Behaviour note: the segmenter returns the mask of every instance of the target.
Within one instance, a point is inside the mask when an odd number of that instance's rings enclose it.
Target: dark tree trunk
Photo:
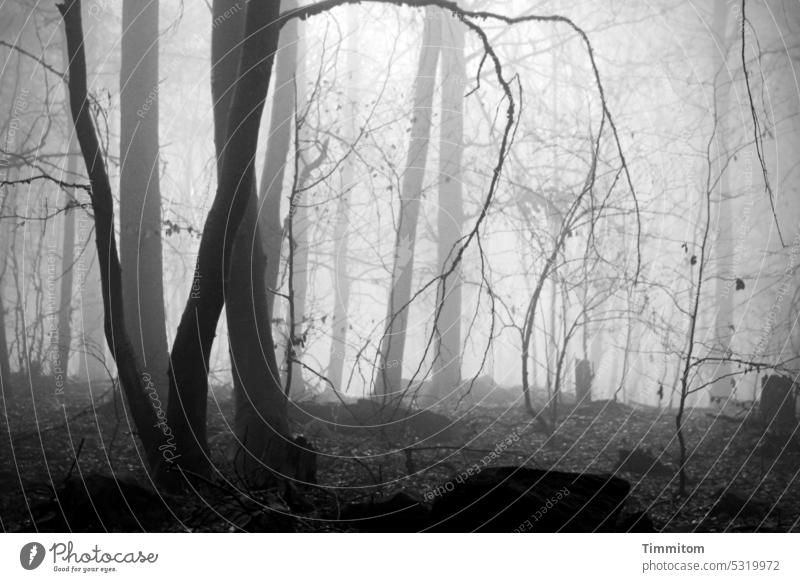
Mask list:
[[[211,469],[206,436],[206,421],[208,386],[207,371],[211,349],[224,302],[224,285],[228,277],[235,237],[252,197],[255,181],[254,159],[262,114],[271,76],[273,60],[278,45],[279,29],[277,19],[279,12],[279,2],[251,2],[247,4],[245,31],[239,68],[240,74],[234,89],[227,124],[232,130],[222,155],[216,195],[203,229],[193,286],[177,331],[171,356],[170,390],[167,419],[176,437],[177,454],[181,456],[180,464],[183,469],[203,475],[210,474]]]
[[[123,0],[122,12],[120,95],[121,124],[120,129],[120,249],[122,266],[123,290],[127,328],[141,370],[148,374],[159,397],[164,400],[167,394],[168,351],[163,290],[163,269],[161,227],[161,198],[159,184],[159,114],[158,55],[159,37],[158,0]]]
[[[107,341],[118,368],[119,377],[136,428],[143,445],[151,469],[155,466],[158,458],[159,435],[157,431],[158,419],[149,399],[144,380],[136,366],[136,357],[126,333],[122,296],[122,277],[114,229],[114,213],[112,192],[89,107],[80,0],[70,0],[58,6],[64,21],[69,59],[69,101],[78,141],[84,160],[91,186],[91,198],[94,216],[96,243],[101,274],[101,283],[104,312],[104,328]]]
[[[264,483],[270,469],[284,474],[287,470],[288,446],[291,441],[287,417],[286,400],[282,390],[271,327],[271,319],[264,273],[265,258],[259,231],[255,180],[248,194],[247,208],[236,235],[231,263],[229,282],[225,288],[226,306],[235,401],[234,429],[241,448],[236,456],[237,473],[251,482]],[[244,28],[244,13],[237,9],[236,0],[215,0],[212,10],[215,22],[219,22],[212,31],[212,97],[214,104],[215,142],[218,164],[218,176],[222,176],[226,145],[231,138],[227,121],[238,73],[238,61]],[[279,57],[277,67],[286,66],[287,62]],[[291,127],[291,108],[287,124]],[[231,16],[223,20],[225,13]],[[283,31],[291,33],[290,27]]]

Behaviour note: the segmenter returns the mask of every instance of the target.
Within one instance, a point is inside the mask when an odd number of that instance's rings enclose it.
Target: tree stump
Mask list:
[[[793,382],[790,378],[779,375],[770,375],[762,378],[762,388],[759,409],[760,420],[767,426],[767,430],[781,433],[793,431],[796,425],[795,408],[795,387]]]
[[[575,364],[575,381],[576,407],[591,401],[591,387],[594,375],[591,361],[586,359],[580,359]]]

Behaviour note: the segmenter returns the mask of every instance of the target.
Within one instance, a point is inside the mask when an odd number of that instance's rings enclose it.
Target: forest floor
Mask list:
[[[563,471],[615,474],[633,485],[626,511],[646,511],[659,531],[800,531],[800,450],[794,442],[784,448],[764,436],[756,422],[719,418],[698,407],[687,412],[683,427],[688,450],[687,495],[678,496],[678,447],[673,410],[629,406],[605,400],[564,412],[552,436],[540,433],[522,407],[474,407],[459,416],[460,441],[444,443],[414,442],[391,443],[376,433],[369,436],[331,431],[322,426],[299,426],[319,452],[317,482],[298,506],[277,495],[263,503],[286,508],[286,513],[304,513],[302,520],[294,520],[293,529],[339,531],[349,529],[319,516],[347,503],[386,498],[399,490],[428,502],[466,469],[497,465],[514,465]],[[106,385],[72,386],[56,398],[50,381],[26,390],[6,390],[0,414],[0,527],[4,532],[33,527],[30,516],[36,515],[37,525],[59,511],[53,503],[54,492],[66,482],[94,474],[112,475],[148,487],[144,464],[124,412],[124,403]],[[132,525],[135,530],[237,530],[242,519],[253,521],[251,516],[226,517],[219,505],[242,505],[223,491],[231,489],[223,482],[218,496],[185,503],[181,514]],[[230,428],[232,407],[227,390],[217,389],[209,402],[209,439],[214,460],[224,459],[231,448]],[[280,522],[269,527],[281,530]]]

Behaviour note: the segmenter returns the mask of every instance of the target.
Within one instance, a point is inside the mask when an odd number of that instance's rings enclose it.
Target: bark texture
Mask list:
[[[122,294],[122,278],[114,228],[114,213],[112,191],[89,108],[87,92],[86,65],[80,0],[70,0],[58,6],[64,21],[69,59],[69,102],[77,136],[91,185],[91,198],[94,216],[96,244],[100,266],[101,284],[104,312],[104,326],[106,339],[118,368],[119,377],[135,427],[144,446],[151,471],[158,462],[158,449],[160,438],[156,430],[157,417],[147,393],[144,380],[136,365],[136,357],[126,333]]]
[[[206,421],[208,386],[207,368],[218,322],[224,303],[224,290],[230,269],[234,240],[252,199],[255,180],[254,162],[260,123],[271,77],[273,60],[278,46],[279,28],[276,21],[279,11],[279,2],[249,2],[247,8],[238,79],[234,87],[226,126],[231,129],[222,154],[216,195],[203,229],[195,275],[195,281],[177,331],[171,355],[168,422],[176,436],[177,454],[181,455],[181,468],[207,476],[211,471],[207,442]],[[268,335],[262,341],[272,340]]]
[[[161,400],[167,396],[168,351],[163,286],[163,269],[161,223],[161,197],[159,183],[159,102],[158,61],[159,31],[159,0],[124,0],[122,7],[122,36],[121,40],[120,103],[121,122],[120,129],[120,248],[127,329],[141,370],[148,374]]]
[[[282,390],[271,329],[271,318],[264,278],[265,257],[257,219],[256,187],[254,180],[247,195],[247,207],[235,237],[229,278],[225,286],[226,308],[234,389],[235,409],[234,431],[238,442],[238,451],[235,458],[237,473],[249,482],[264,483],[271,471],[284,472],[290,439],[285,400]],[[227,113],[230,109],[238,77],[245,72],[237,66],[242,52],[245,19],[235,0],[216,0],[212,7],[216,24],[212,33],[212,96],[214,104],[215,142],[220,180],[225,170],[222,161],[233,138],[234,127],[228,125]]]

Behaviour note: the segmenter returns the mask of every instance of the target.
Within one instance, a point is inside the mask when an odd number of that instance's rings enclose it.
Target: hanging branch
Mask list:
[[[526,15],[511,17],[488,11],[474,11],[462,9],[457,2],[449,0],[368,0],[375,3],[398,5],[406,5],[417,8],[435,6],[451,12],[481,39],[484,49],[480,72],[487,57],[492,60],[502,90],[510,103],[509,110],[513,119],[514,105],[509,84],[503,77],[501,64],[486,33],[474,20],[495,20],[510,26],[530,22],[565,24],[579,35],[586,48],[592,69],[595,83],[600,97],[603,114],[608,118],[621,164],[634,202],[637,220],[637,263],[633,280],[635,285],[638,279],[641,267],[641,219],[637,195],[613,117],[610,112],[594,54],[594,50],[586,32],[569,18],[561,15]],[[498,165],[495,170],[486,201],[474,229],[465,237],[465,242],[456,255],[453,268],[443,276],[448,276],[456,267],[467,247],[474,238],[494,193],[497,179],[505,158],[508,134],[513,124],[509,124],[503,136]],[[361,4],[363,0],[323,0],[313,4],[284,12],[278,17],[280,25],[293,18],[306,19],[345,4]]]
[[[742,0],[741,7],[741,60],[750,111],[753,122],[754,143],[761,168],[765,186],[778,236],[783,248],[787,246],[783,237],[778,219],[774,200],[774,196],[769,179],[769,176],[763,151],[763,140],[760,128],[761,127],[755,106],[750,83],[746,59],[746,23],[748,22],[746,16],[746,0]]]
[[[641,219],[638,200],[616,126],[609,109],[590,40],[584,31],[569,18],[558,15],[539,16],[529,15],[510,17],[490,12],[464,10],[454,2],[446,0],[370,0],[376,3],[417,7],[435,6],[450,12],[478,37],[483,47],[483,55],[477,81],[479,85],[485,62],[491,61],[499,85],[507,102],[506,113],[506,122],[503,130],[497,157],[488,190],[475,222],[469,232],[458,240],[451,251],[452,259],[445,271],[430,280],[414,293],[411,298],[392,315],[389,325],[422,294],[435,284],[443,286],[457,268],[470,244],[477,239],[479,230],[495,197],[506,158],[509,154],[514,135],[514,129],[518,123],[516,103],[510,84],[504,77],[502,64],[484,30],[475,20],[497,20],[510,26],[527,22],[565,24],[577,33],[586,47],[602,106],[603,118],[608,120],[621,162],[621,169],[627,180],[634,202],[637,225],[637,259],[633,281],[635,285],[638,280],[641,267]],[[283,12],[279,18],[280,26],[292,18],[306,19],[342,5],[362,3],[357,0],[324,0],[318,3]],[[431,335],[425,350],[426,355],[434,339]],[[359,349],[359,357],[368,346],[368,344]],[[441,310],[440,305],[436,315],[437,321]],[[414,377],[420,372],[418,367]]]

